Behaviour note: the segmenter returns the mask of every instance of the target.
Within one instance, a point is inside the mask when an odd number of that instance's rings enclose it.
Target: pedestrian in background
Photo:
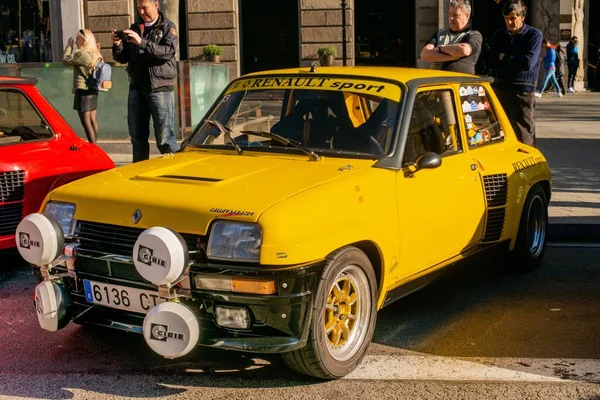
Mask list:
[[[123,64],[128,63],[127,69],[130,79],[128,102],[128,127],[133,149],[133,163],[149,159],[150,150],[148,141],[150,132],[149,121],[152,116],[157,147],[162,154],[176,152],[178,148],[174,131],[174,80],[176,75],[175,54],[178,42],[177,29],[174,23],[166,18],[159,10],[158,0],[136,0],[137,9],[144,22],[140,25],[134,24],[128,29],[123,31],[123,38],[113,29],[111,36],[113,43],[112,51],[114,59]]]
[[[578,44],[578,40],[577,36],[572,36],[567,45],[567,55],[568,77],[568,83],[567,81],[568,90],[571,94],[575,92],[574,85],[576,76],[580,61],[579,60]]]
[[[550,80],[558,93],[554,97],[561,97],[563,96],[556,77],[556,52],[550,40],[544,39],[543,42],[543,46],[547,49],[544,58],[544,66],[545,72],[543,80],[539,92],[535,93],[535,97],[541,98],[547,85]]]
[[[528,145],[535,146],[535,129],[534,118],[535,98],[534,93],[539,72],[539,60],[543,38],[541,31],[524,23],[527,9],[522,0],[509,0],[502,6],[502,12],[507,27],[498,29],[494,34],[490,54],[490,64],[495,76],[494,89],[506,113],[519,140]]]
[[[560,43],[561,42],[556,42],[555,46],[556,56],[556,63],[555,61],[556,69],[556,78],[558,82],[562,95],[566,94],[564,79],[565,53]]]
[[[471,30],[468,25],[471,14],[471,7],[468,0],[451,0],[449,6],[449,29],[442,29],[437,31],[426,44],[422,50],[420,55],[421,59],[432,63],[430,67],[450,71],[475,74],[475,67],[481,51],[483,39],[481,33],[475,30]]]
[[[70,38],[64,52],[63,63],[73,67],[73,87],[74,99],[73,108],[77,111],[88,141],[91,143],[96,143],[99,128],[97,123],[96,116],[98,97],[98,91],[88,88],[88,79],[96,67],[98,61],[102,59],[93,33],[88,29],[83,29],[78,31],[76,39]],[[77,49],[73,50],[76,43]]]

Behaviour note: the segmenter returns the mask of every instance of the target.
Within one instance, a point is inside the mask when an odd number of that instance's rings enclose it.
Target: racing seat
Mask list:
[[[271,128],[271,132],[292,140],[296,141],[310,147],[314,147],[329,148],[328,144],[332,136],[336,133],[337,129],[336,119],[329,116],[329,105],[326,100],[318,99],[305,99],[299,101],[292,110],[290,114],[284,117]]]

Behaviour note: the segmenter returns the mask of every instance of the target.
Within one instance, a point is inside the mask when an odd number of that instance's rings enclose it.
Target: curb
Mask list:
[[[575,243],[600,243],[600,224],[584,224],[562,223],[557,223],[553,224],[548,224],[547,235],[547,241],[550,242]]]

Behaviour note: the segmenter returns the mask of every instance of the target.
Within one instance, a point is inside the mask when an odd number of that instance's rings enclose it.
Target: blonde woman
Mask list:
[[[78,113],[86,134],[87,138],[90,143],[96,143],[98,131],[98,125],[96,119],[96,111],[97,107],[98,91],[94,90],[88,88],[87,80],[96,66],[98,62],[102,57],[93,34],[89,29],[83,29],[78,32],[76,39],[69,38],[67,46],[64,53],[63,63],[73,67],[73,84],[74,102],[73,107]],[[75,43],[77,47],[77,51],[73,49]]]

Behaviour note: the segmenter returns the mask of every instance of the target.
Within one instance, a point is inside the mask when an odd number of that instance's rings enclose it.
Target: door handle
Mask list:
[[[470,167],[471,170],[473,171],[477,170],[478,167],[477,164],[471,164]]]

